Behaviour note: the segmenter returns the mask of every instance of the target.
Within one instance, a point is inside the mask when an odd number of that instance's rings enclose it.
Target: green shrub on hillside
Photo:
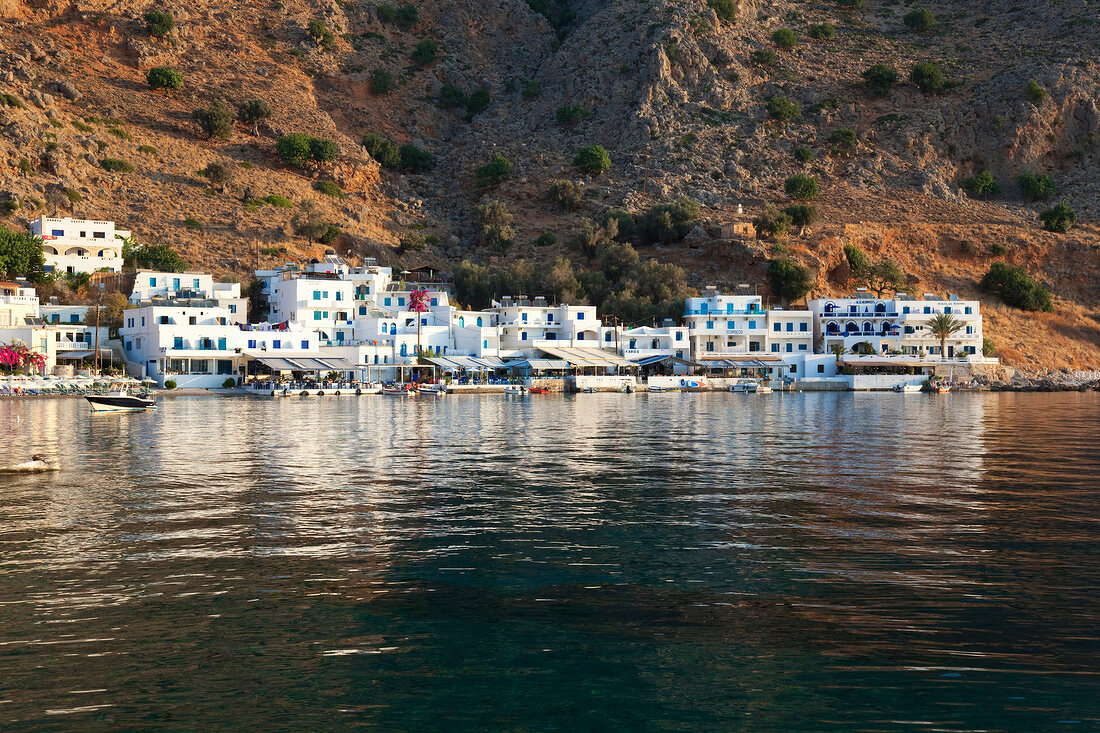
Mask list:
[[[242,123],[251,127],[254,135],[258,133],[258,126],[261,121],[269,118],[273,115],[273,110],[265,100],[258,98],[250,98],[238,104],[237,111],[237,117]]]
[[[798,263],[791,258],[785,257],[768,261],[768,273],[771,283],[772,292],[790,301],[797,300],[805,296],[812,288],[814,284],[814,277],[812,271],[807,267]]]
[[[464,90],[458,87],[448,83],[444,83],[441,87],[438,99],[438,105],[446,109],[452,109],[458,107],[465,107],[467,103],[467,96]]]
[[[795,32],[789,28],[784,27],[776,30],[771,37],[772,41],[781,49],[789,51],[794,49],[797,45],[797,38]]]
[[[790,121],[800,114],[800,108],[796,103],[784,97],[771,97],[767,103],[767,111],[770,118],[778,122],[783,123]]]
[[[465,105],[467,112],[466,118],[468,122],[475,116],[485,110],[491,102],[491,96],[490,91],[486,88],[480,88],[469,95]]]
[[[326,139],[313,137],[304,133],[293,133],[280,138],[276,145],[276,150],[285,164],[303,168],[312,163],[318,164],[332,161],[337,157],[339,150],[333,141]]]
[[[1055,184],[1052,178],[1049,174],[1026,173],[1018,177],[1018,184],[1024,197],[1033,200],[1044,200],[1049,198],[1054,195],[1057,191]]]
[[[765,66],[773,64],[776,60],[776,55],[774,51],[765,48],[755,50],[749,55],[752,62],[758,65]]]
[[[183,84],[183,77],[181,73],[170,67],[163,66],[161,67],[155,67],[149,70],[146,76],[148,85],[153,89],[164,89],[166,93],[171,90],[176,90],[181,88]]]
[[[946,82],[944,73],[941,67],[934,63],[928,62],[915,64],[912,68],[910,75],[910,81],[914,83],[923,93],[936,93],[944,89]]]
[[[1045,229],[1052,232],[1061,233],[1067,232],[1076,221],[1077,217],[1076,212],[1066,202],[1061,202],[1053,207],[1045,210],[1040,213],[1040,218]]]
[[[879,63],[873,65],[864,71],[861,76],[864,80],[865,84],[874,95],[881,96],[887,95],[898,80],[898,73],[894,68],[886,64]]]
[[[936,19],[934,14],[926,8],[917,8],[905,14],[903,18],[904,24],[912,30],[919,31],[925,31],[935,25]]]
[[[399,150],[399,165],[401,169],[410,172],[418,172],[431,169],[434,165],[434,157],[430,152],[420,148],[413,143],[408,143],[401,146]]]
[[[428,66],[436,60],[439,49],[438,45],[433,39],[427,38],[418,42],[414,50],[411,55],[412,60],[419,66]]]
[[[506,157],[499,153],[493,153],[487,163],[475,169],[475,176],[479,186],[489,186],[497,184],[506,179],[512,176],[514,168],[512,164]]]
[[[813,24],[808,27],[807,35],[814,40],[830,40],[834,38],[836,30],[835,26],[830,23],[827,22],[819,24]]]
[[[766,204],[759,215],[753,218],[752,222],[758,237],[775,241],[784,238],[792,223],[791,216],[772,204]]]
[[[373,94],[380,95],[388,93],[393,87],[394,79],[393,74],[383,67],[378,67],[373,70],[371,77],[372,85],[371,90]]]
[[[580,168],[591,175],[598,175],[610,169],[611,165],[610,157],[607,151],[600,145],[590,145],[579,150],[575,155],[573,161],[573,165]]]
[[[395,7],[389,4],[383,4],[378,7],[377,12],[380,21],[384,23],[397,25],[406,30],[414,26],[419,21],[419,12],[416,6],[407,2],[399,7]]]
[[[735,0],[707,0],[707,5],[713,10],[719,19],[729,22],[735,22],[737,6]]]
[[[1029,80],[1025,86],[1025,93],[1029,100],[1037,105],[1044,101],[1047,95],[1046,90],[1034,79]]]
[[[114,158],[105,158],[100,161],[100,166],[107,171],[125,173],[130,173],[134,171],[134,166],[123,160]]]
[[[369,133],[363,136],[362,143],[367,153],[383,167],[389,169],[396,169],[400,163],[400,153],[398,147],[391,141],[377,134]]]
[[[533,99],[541,95],[541,83],[537,80],[528,80],[525,84],[521,93],[523,99]]]
[[[164,38],[171,32],[174,26],[174,19],[171,13],[163,10],[155,9],[151,9],[145,13],[144,18],[146,30],[152,36],[158,38]]]
[[[280,208],[294,208],[294,203],[289,199],[280,195],[273,194],[264,197],[263,201],[270,205]]]
[[[513,217],[503,201],[493,200],[477,206],[476,211],[480,227],[480,238],[483,244],[501,252],[506,252],[511,246],[515,239],[515,231],[512,226]]]
[[[699,215],[700,209],[699,203],[689,198],[683,197],[673,202],[658,204],[647,210],[637,226],[644,240],[650,243],[669,243],[684,238]]]
[[[804,174],[799,173],[789,177],[785,180],[784,189],[787,195],[795,199],[806,200],[811,199],[817,196],[819,192],[819,184],[817,178]]]
[[[829,141],[833,146],[835,151],[850,154],[856,147],[858,139],[856,133],[852,130],[848,128],[838,128],[830,134]]]
[[[862,10],[866,4],[866,0],[838,0],[838,4],[839,6],[858,10]]]
[[[972,177],[966,178],[963,182],[964,189],[973,196],[985,196],[995,194],[1000,192],[1001,188],[999,184],[992,174],[988,171],[984,171]]]
[[[313,184],[313,188],[319,192],[332,197],[340,199],[347,198],[342,190],[335,182],[327,180],[318,180]]]
[[[1022,267],[1013,267],[999,261],[993,263],[980,283],[981,290],[997,295],[1007,304],[1024,310],[1052,312],[1054,308],[1051,293],[1034,281]]]
[[[853,244],[844,244],[844,251],[845,257],[849,265],[850,272],[855,279],[860,279],[869,273],[871,268],[870,260],[862,250]]]
[[[573,210],[580,206],[584,197],[584,184],[566,180],[554,180],[547,191],[547,198],[564,210]]]
[[[818,220],[818,213],[815,206],[807,204],[793,204],[784,208],[781,212],[789,217],[791,225],[795,227],[806,227],[810,226]]]
[[[195,109],[192,114],[193,119],[207,138],[214,139],[228,139],[231,135],[233,129],[234,115],[232,110],[224,100],[216,99],[209,107]]]
[[[559,125],[572,125],[584,120],[592,115],[592,111],[585,108],[578,104],[573,104],[558,108],[556,112],[556,119]]]
[[[336,44],[336,36],[321,19],[313,19],[307,24],[306,31],[307,35],[316,43],[318,47],[324,50],[332,50]]]
[[[806,163],[813,159],[813,153],[807,146],[798,146],[791,152],[796,161],[802,163]]]

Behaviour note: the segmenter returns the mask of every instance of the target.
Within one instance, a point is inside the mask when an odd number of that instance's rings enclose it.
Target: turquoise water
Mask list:
[[[1100,729],[1100,402],[1097,394],[987,394],[695,394],[416,398],[170,398],[147,414],[91,415],[82,400],[0,400],[0,438],[14,462],[41,450],[58,456],[63,470],[53,475],[0,476],[0,728],[5,730],[756,731],[1027,731]]]

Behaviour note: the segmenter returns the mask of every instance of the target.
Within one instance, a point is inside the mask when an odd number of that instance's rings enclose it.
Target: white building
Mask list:
[[[152,377],[162,386],[170,378],[180,387],[220,387],[227,377],[236,377],[244,363],[243,352],[249,342],[242,328],[232,320],[233,314],[213,300],[152,301],[124,311],[120,334],[128,360],[140,366],[144,376]],[[304,339],[316,346],[315,337],[305,335]],[[279,339],[291,343],[294,339]]]
[[[815,335],[821,352],[828,353],[838,344],[846,350],[879,355],[927,355],[942,359],[981,357],[983,340],[980,300],[960,300],[956,294],[943,298],[933,294],[924,294],[922,299],[899,293],[894,298],[877,298],[865,290],[859,290],[850,298],[815,299],[809,304],[814,316]],[[946,354],[940,354],[940,340],[927,328],[928,320],[939,314],[949,314],[961,323],[961,328],[946,340]]]
[[[689,329],[684,326],[675,326],[671,319],[666,319],[665,325],[658,327],[645,326],[633,328],[618,326],[606,326],[602,327],[601,347],[607,350],[612,350],[630,360],[635,361],[661,356],[673,357],[689,361],[691,356],[690,351]]]
[[[70,367],[93,355],[97,337],[95,324],[85,324],[85,317],[89,306],[41,306],[35,290],[23,283],[0,282],[0,343],[21,343],[46,357],[45,373],[57,372],[59,366]],[[98,342],[102,350],[108,339],[108,328],[104,326],[98,329]]]
[[[26,325],[25,318],[35,318],[39,317],[39,302],[35,289],[25,283],[15,282],[0,282],[0,328]]]
[[[693,360],[720,359],[725,357],[767,353],[767,313],[764,309],[759,295],[720,295],[716,288],[709,286],[704,297],[686,298],[683,321],[688,330]]]
[[[537,297],[531,300],[522,295],[494,301],[486,311],[495,315],[493,326],[497,329],[501,354],[507,356],[533,356],[535,349],[546,347],[563,347],[601,348],[600,337],[602,326],[595,306],[549,305],[544,297]]]
[[[44,215],[29,224],[31,232],[42,239],[46,270],[65,273],[92,272],[100,271],[121,272],[123,264],[122,255],[123,240],[131,236],[129,231],[116,229],[114,222],[108,221],[48,217]]]
[[[129,299],[131,304],[138,305],[158,300],[215,300],[219,306],[228,309],[230,317],[230,323],[247,323],[248,299],[241,297],[240,283],[228,283],[214,282],[211,275],[203,273],[167,273],[151,271],[139,271],[136,275],[133,289]]]

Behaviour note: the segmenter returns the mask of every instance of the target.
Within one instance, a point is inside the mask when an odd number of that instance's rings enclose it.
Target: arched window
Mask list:
[[[403,357],[407,356],[407,345],[403,343],[400,348],[400,355]]]
[[[884,303],[878,302],[875,307],[875,313],[886,313],[886,307]]]
[[[479,327],[482,327],[483,323],[482,317],[478,317],[476,321],[476,325]]]
[[[836,303],[828,302],[825,307],[825,313],[830,313],[834,312],[837,308]]]
[[[863,329],[864,333],[873,333],[873,326],[870,321],[866,321],[863,325]]]
[[[846,332],[851,333],[858,333],[859,329],[856,323],[852,322],[848,322],[845,327]]]

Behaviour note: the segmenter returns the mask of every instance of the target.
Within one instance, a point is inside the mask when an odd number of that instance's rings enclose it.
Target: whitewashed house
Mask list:
[[[97,341],[97,330],[94,325],[85,323],[88,306],[41,306],[35,290],[24,283],[0,282],[0,344],[19,342],[46,357],[45,373],[57,372],[61,366],[69,368],[94,354],[94,348]],[[102,325],[98,330],[98,343],[103,350],[108,338],[108,328]]]
[[[956,294],[943,298],[934,294],[924,294],[921,299],[901,293],[892,298],[878,298],[863,289],[848,298],[829,298],[812,300],[809,305],[814,315],[815,336],[822,352],[829,353],[837,344],[847,351],[882,356],[918,356],[939,359],[966,359],[982,357],[983,334],[979,300],[960,300]],[[940,354],[940,341],[928,327],[928,321],[937,315],[947,313],[962,324],[961,328],[945,341],[946,353]]]
[[[230,322],[242,324],[247,322],[248,308],[248,299],[241,297],[240,283],[227,283],[215,282],[210,274],[193,272],[179,273],[167,273],[143,270],[136,273],[134,286],[129,299],[130,303],[136,305],[157,300],[213,300],[229,312]]]
[[[154,300],[124,311],[120,334],[127,359],[141,368],[142,375],[155,379],[161,387],[170,378],[180,387],[220,388],[227,377],[237,377],[243,364],[243,351],[247,343],[241,326],[231,320],[233,314],[213,300]]]
[[[30,232],[43,239],[43,252],[47,271],[65,273],[90,273],[98,271],[121,272],[123,265],[122,253],[123,241],[131,235],[129,231],[116,229],[115,223],[110,221],[48,217],[44,215],[30,223]]]

